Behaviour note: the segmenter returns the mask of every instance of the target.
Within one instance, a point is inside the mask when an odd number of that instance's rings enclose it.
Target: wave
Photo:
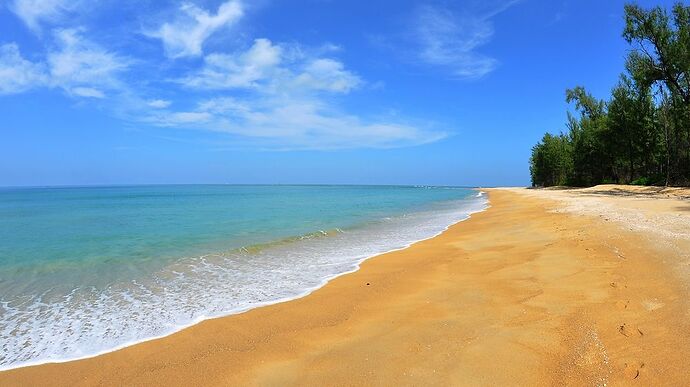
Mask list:
[[[288,301],[305,296],[339,276],[356,271],[364,260],[385,253],[405,248],[416,242],[434,237],[452,225],[487,207],[488,202],[479,196],[469,200],[457,201],[441,209],[408,214],[349,229],[319,230],[306,234],[203,256],[179,259],[144,279],[117,282],[103,288],[85,285],[57,298],[49,291],[30,298],[0,301],[0,370],[47,363],[62,362],[92,357],[142,342],[166,336],[207,319],[240,313],[258,307]]]
[[[301,241],[335,236],[344,232],[341,228],[336,228],[331,230],[320,230],[296,236],[289,237],[269,242],[249,245],[227,251],[228,252],[218,253],[222,256],[227,256],[240,253],[255,254],[267,249],[281,246]]]

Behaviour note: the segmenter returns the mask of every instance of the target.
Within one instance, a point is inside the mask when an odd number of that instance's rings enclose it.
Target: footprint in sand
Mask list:
[[[626,377],[630,379],[637,379],[640,375],[641,370],[644,366],[644,362],[634,361],[633,362],[625,363],[625,367],[623,372]]]
[[[618,330],[621,335],[628,337],[640,337],[644,336],[644,332],[639,328],[630,328],[626,323],[622,323],[624,324],[620,325]]]
[[[626,284],[622,284],[614,281],[615,282],[610,282],[609,286],[612,288],[627,288],[627,286]]]

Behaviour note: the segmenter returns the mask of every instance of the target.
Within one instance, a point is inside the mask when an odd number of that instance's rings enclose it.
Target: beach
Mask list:
[[[687,361],[690,357],[690,320],[687,297],[690,270],[690,207],[688,191],[602,186],[581,190],[488,189],[490,208],[456,224],[437,237],[364,261],[358,271],[334,279],[303,298],[255,309],[240,314],[204,321],[174,334],[87,359],[55,364],[45,364],[0,372],[0,385],[487,385],[687,385],[690,381]]]

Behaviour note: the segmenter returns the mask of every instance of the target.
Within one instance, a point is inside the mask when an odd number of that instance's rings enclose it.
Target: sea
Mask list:
[[[336,277],[357,270],[361,261],[437,235],[450,226],[487,207],[487,199],[480,190],[470,188],[415,186],[229,185],[163,185],[147,186],[20,188],[0,188],[0,370],[51,362],[60,362],[90,357],[176,332],[206,319],[240,313],[249,309],[303,297]]]

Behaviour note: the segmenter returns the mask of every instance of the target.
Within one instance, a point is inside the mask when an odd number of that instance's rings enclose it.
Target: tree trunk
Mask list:
[[[685,113],[686,119],[684,123],[683,123],[686,128],[687,133],[686,154],[686,168],[684,177],[685,181],[682,183],[687,185],[690,178],[690,102],[686,102],[685,107]]]
[[[660,85],[660,92],[662,96],[661,108],[663,127],[664,125],[664,139],[666,151],[666,178],[665,185],[667,188],[670,184],[670,160],[671,156],[670,141],[669,125],[668,120],[668,101],[666,96],[663,90]]]
[[[629,179],[628,183],[632,183],[632,182],[634,178],[634,153],[632,139],[632,135],[631,132],[628,139],[629,155]]]

